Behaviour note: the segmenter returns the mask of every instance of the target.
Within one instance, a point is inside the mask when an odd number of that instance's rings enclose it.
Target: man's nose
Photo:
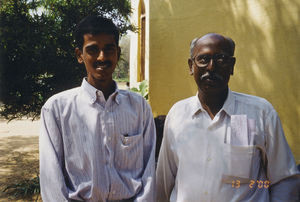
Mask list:
[[[211,58],[207,66],[207,70],[212,71],[214,71],[216,67],[216,66],[215,62],[213,58]]]
[[[105,58],[105,52],[102,50],[100,50],[98,55],[97,60],[103,61]]]

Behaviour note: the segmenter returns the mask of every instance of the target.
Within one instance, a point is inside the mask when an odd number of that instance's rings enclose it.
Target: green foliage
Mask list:
[[[4,116],[7,119],[19,118],[23,116],[34,117],[39,116],[41,107],[50,96],[61,91],[80,85],[82,79],[86,74],[85,69],[82,65],[78,64],[74,54],[74,41],[72,33],[77,23],[84,17],[88,15],[95,14],[102,15],[112,19],[120,27],[121,33],[125,33],[127,29],[134,30],[128,19],[131,11],[130,0],[104,0],[100,1],[96,0],[0,0],[0,97],[0,101],[4,102],[0,110],[0,116]]]
[[[31,198],[36,195],[37,196],[36,200],[36,202],[38,198],[40,193],[40,189],[39,176],[36,177],[28,180],[25,180],[15,184],[12,184],[6,187],[3,191],[4,193],[5,191],[8,195],[12,196],[17,199]]]
[[[129,64],[128,60],[125,59],[121,56],[118,62],[118,64],[113,74],[113,78],[116,80],[124,78],[123,79],[129,78]]]
[[[119,60],[118,64],[113,74],[113,76],[114,80],[119,81],[128,81],[129,79],[129,61],[130,43],[130,36],[126,35],[125,35],[120,39],[120,43],[119,44],[121,48],[121,56]]]
[[[129,82],[129,78],[127,77],[123,77],[125,78],[121,78],[117,79],[119,78],[113,79],[117,82]]]
[[[139,87],[137,88],[134,87],[130,89],[130,90],[139,94],[145,98],[147,101],[148,99],[148,90],[149,92],[148,82],[147,80],[143,80],[139,85]]]

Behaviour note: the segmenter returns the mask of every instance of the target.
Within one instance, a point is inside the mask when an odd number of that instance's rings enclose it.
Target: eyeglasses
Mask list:
[[[223,67],[229,64],[231,61],[233,57],[225,54],[218,54],[210,55],[205,54],[201,55],[198,55],[192,58],[195,63],[198,67],[207,67],[211,60],[213,60],[214,63],[221,67]]]

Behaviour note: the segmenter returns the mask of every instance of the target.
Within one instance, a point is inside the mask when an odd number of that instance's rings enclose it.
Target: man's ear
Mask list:
[[[118,45],[118,54],[117,52],[118,56],[118,61],[120,59],[121,51],[121,49]]]
[[[189,58],[188,61],[189,68],[190,72],[189,70],[191,76],[192,75],[194,74],[193,64],[192,66],[193,62],[192,59]]]
[[[75,53],[78,63],[82,64],[83,63],[82,52],[78,47],[76,48],[75,49]]]
[[[234,57],[233,56],[231,63],[231,67],[230,74],[233,75],[234,73],[234,67],[236,62],[236,58]]]

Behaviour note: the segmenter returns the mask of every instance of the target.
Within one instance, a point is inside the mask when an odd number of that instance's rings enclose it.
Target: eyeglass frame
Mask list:
[[[225,67],[226,65],[230,64],[229,60],[230,61],[236,57],[232,56],[231,56],[227,54],[216,54],[212,55],[206,54],[199,54],[201,55],[197,55],[193,57],[192,56],[192,60],[196,65],[197,66],[203,68],[208,66],[212,59],[214,63],[221,67]],[[195,59],[200,56],[209,56],[209,60],[208,63],[204,64],[200,64],[199,66],[199,61],[198,63]],[[218,59],[215,57],[220,56],[218,55],[225,56],[227,57],[226,61],[227,60],[224,64],[219,64],[216,60]]]

